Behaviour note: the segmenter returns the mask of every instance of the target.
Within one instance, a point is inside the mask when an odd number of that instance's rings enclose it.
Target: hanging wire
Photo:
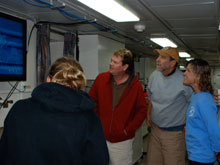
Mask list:
[[[44,7],[50,7],[58,10],[68,18],[71,18],[71,20],[80,20],[84,22],[87,22],[98,29],[100,31],[84,31],[88,33],[91,32],[97,32],[101,31],[105,32],[109,32],[111,33],[117,37],[119,37],[127,39],[133,42],[140,43],[140,41],[127,35],[126,35],[119,33],[116,29],[108,28],[104,27],[103,25],[99,25],[99,24],[93,21],[91,21],[82,17],[76,15],[72,13],[70,13],[55,5],[49,3],[42,0],[34,0],[36,1],[30,0],[25,0],[28,1],[33,4],[37,3],[38,5],[40,4]],[[53,23],[67,25],[70,23],[63,23],[55,22]],[[146,46],[145,43],[144,46]]]
[[[24,93],[26,90],[26,86],[23,86],[23,90],[18,90],[20,89],[15,88],[15,90],[21,93]],[[11,83],[11,82],[8,81],[9,84],[12,88],[13,86]]]
[[[29,50],[29,47],[30,41],[34,28],[36,28],[36,24],[34,24],[31,29],[30,34],[28,40],[28,46],[27,44],[28,48],[27,50]]]
[[[91,22],[89,20],[84,18],[68,12],[60,8],[55,5],[48,3],[42,0],[35,0],[38,1],[40,3],[47,5],[50,7],[54,8],[58,10],[62,13],[68,16],[76,18],[80,20],[86,21],[87,22]],[[91,25],[99,29],[100,30],[105,30],[105,29],[94,23],[90,23]]]
[[[30,4],[40,7],[47,7],[47,5],[40,3],[37,2],[32,0],[24,0],[28,3],[32,3]]]
[[[3,106],[4,105],[6,104],[8,100],[11,96],[17,87],[19,83],[19,81],[17,81],[9,92],[7,96],[1,105],[0,106],[0,110]]]

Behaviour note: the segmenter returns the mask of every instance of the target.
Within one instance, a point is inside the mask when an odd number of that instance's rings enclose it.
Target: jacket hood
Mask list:
[[[93,110],[95,106],[94,104],[87,93],[83,91],[76,91],[69,87],[64,86],[56,83],[51,82],[49,83],[44,83],[35,88],[32,93],[32,98],[37,101],[41,103],[46,105],[50,111],[56,111],[73,112],[90,110],[94,111]]]

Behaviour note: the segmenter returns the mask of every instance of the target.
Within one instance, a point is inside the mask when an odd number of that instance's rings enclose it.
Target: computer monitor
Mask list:
[[[21,19],[7,14],[1,13],[0,14],[0,81],[25,81],[26,79],[26,27],[27,25],[26,20]]]

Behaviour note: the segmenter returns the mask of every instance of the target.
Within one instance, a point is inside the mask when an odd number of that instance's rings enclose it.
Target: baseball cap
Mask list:
[[[170,56],[171,57],[178,62],[179,58],[179,54],[176,48],[169,47],[165,47],[162,49],[155,49],[154,52],[162,56]]]

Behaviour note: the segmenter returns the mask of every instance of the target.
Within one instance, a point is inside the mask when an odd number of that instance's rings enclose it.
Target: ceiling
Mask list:
[[[51,25],[51,29],[59,29],[77,32],[80,34],[98,34],[126,43],[126,47],[131,50],[137,56],[145,56],[156,57],[152,50],[160,47],[149,40],[152,37],[167,37],[177,44],[179,51],[185,51],[189,53],[194,57],[203,58],[209,61],[212,66],[220,66],[220,0],[116,0],[129,9],[140,18],[140,22],[130,22],[118,23],[96,12],[82,4],[76,0],[0,0],[0,10],[23,18],[29,19],[35,22],[44,21],[70,23],[65,25]],[[133,28],[137,24],[145,25],[146,29],[142,32],[138,32]]]

